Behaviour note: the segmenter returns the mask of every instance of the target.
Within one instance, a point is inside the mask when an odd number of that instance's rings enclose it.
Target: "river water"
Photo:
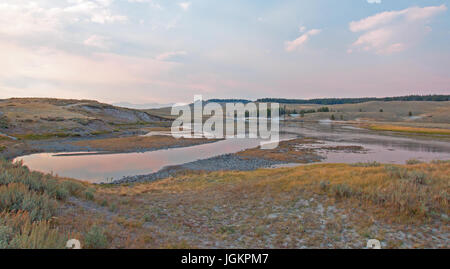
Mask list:
[[[99,153],[42,153],[29,155],[16,158],[16,160],[22,160],[30,169],[93,182],[106,182],[127,176],[147,174],[155,172],[166,166],[177,165],[230,153],[234,153],[259,146],[261,141],[257,139],[229,139],[216,142],[182,148],[176,148],[138,153],[103,154]],[[315,147],[319,148],[325,145],[334,146],[361,146],[366,150],[358,153],[353,152],[327,151],[318,149],[318,153],[326,158],[321,162],[332,163],[348,163],[377,161],[383,163],[403,163],[410,159],[417,159],[422,161],[441,160],[450,160],[450,142],[416,138],[393,136],[386,133],[382,134],[348,125],[335,124],[325,121],[319,124],[303,123],[282,123],[281,128],[282,133],[281,138],[286,139],[297,137],[312,137],[318,140],[318,144],[299,145],[303,147]]]

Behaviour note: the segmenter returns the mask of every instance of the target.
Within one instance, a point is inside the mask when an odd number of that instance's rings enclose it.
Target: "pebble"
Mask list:
[[[180,165],[166,167],[155,173],[145,175],[129,176],[113,182],[111,184],[119,184],[141,182],[150,182],[176,175],[179,171],[187,171],[191,170],[196,171],[252,171],[261,168],[267,168],[277,164],[283,164],[284,162],[259,158],[242,158],[234,154],[228,154],[206,159],[200,160]]]

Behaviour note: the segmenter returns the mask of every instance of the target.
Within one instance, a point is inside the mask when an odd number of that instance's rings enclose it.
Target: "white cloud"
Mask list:
[[[101,24],[119,22],[123,22],[127,20],[127,17],[122,15],[113,14],[109,7],[112,1],[104,0],[97,1],[80,0],[70,1],[68,2],[75,4],[64,8],[62,15],[71,14],[75,16],[85,17],[92,22]]]
[[[82,0],[70,0],[57,7],[51,7],[49,8],[46,1],[30,2],[18,1],[3,1],[0,4],[0,34],[4,34],[14,36],[38,35],[45,32],[52,33],[60,31],[64,26],[81,22],[89,22],[103,24],[127,21],[127,17],[122,15],[113,13],[110,7],[112,0],[98,0],[94,1]]]
[[[182,9],[186,11],[187,10],[190,8],[191,4],[190,2],[181,2],[183,3],[179,3],[179,5]]]
[[[7,92],[0,91],[0,98],[10,96],[55,96],[69,98],[100,98],[104,99],[113,98],[120,101],[125,88],[130,94],[136,89],[135,96],[142,96],[145,91],[141,88],[146,87],[153,90],[157,87],[164,89],[160,91],[162,97],[168,87],[180,89],[187,86],[168,80],[164,77],[179,64],[175,63],[158,61],[149,58],[125,56],[109,53],[94,53],[88,57],[83,55],[74,54],[60,50],[46,47],[28,48],[9,42],[0,42],[0,57],[2,61],[2,68],[0,68],[0,88]],[[21,81],[25,86],[17,87],[8,83],[10,81]],[[141,98],[149,98],[148,94]]]
[[[107,7],[111,5],[113,1],[114,0],[96,0],[96,2],[103,6]]]
[[[163,53],[157,56],[156,59],[156,60],[161,61],[170,61],[177,60],[175,59],[186,55],[188,54],[184,51],[175,51],[173,52],[169,52]]]
[[[382,1],[380,0],[367,0],[368,3],[372,4],[376,3],[374,4],[381,4]]]
[[[93,35],[91,36],[82,43],[87,46],[94,47],[102,49],[107,49],[110,47],[110,43],[107,38],[97,35]]]
[[[285,49],[287,52],[291,52],[294,51],[306,43],[310,38],[310,37],[318,34],[322,31],[319,29],[312,29],[301,35],[301,36],[294,40],[285,42]]]
[[[440,6],[418,7],[412,7],[398,11],[388,11],[377,14],[358,21],[354,21],[349,24],[349,29],[353,32],[364,32],[352,45],[352,52],[354,48],[365,51],[373,51],[378,54],[389,54],[402,51],[408,47],[416,43],[425,33],[429,32],[431,28],[427,24],[429,19],[447,10],[445,5]]]
[[[148,4],[152,7],[156,9],[160,9],[161,10],[163,9],[161,5],[158,3],[156,3],[152,0],[128,0],[128,2],[133,3],[146,3]]]

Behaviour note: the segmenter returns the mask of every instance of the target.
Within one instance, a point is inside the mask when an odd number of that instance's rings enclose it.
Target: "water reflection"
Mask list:
[[[62,154],[46,153],[24,156],[16,159],[23,160],[31,169],[45,172],[52,172],[61,176],[81,179],[93,182],[100,182],[132,175],[147,174],[158,171],[165,166],[181,164],[224,154],[233,153],[246,149],[259,146],[260,139],[229,139],[213,143],[183,148],[177,148],[140,153],[106,154],[93,153],[85,154]],[[313,137],[318,139],[326,145],[355,145],[364,147],[367,151],[363,153],[325,151],[319,152],[327,158],[323,162],[355,163],[354,162],[376,161],[384,163],[403,163],[407,160],[413,158],[425,161],[430,161],[435,159],[446,160],[450,159],[450,143],[446,142],[387,136],[351,126],[334,125],[328,122],[321,124],[293,123],[283,123],[280,130],[286,134],[282,138],[298,136],[303,137]]]
[[[373,132],[368,130],[346,125],[326,124],[289,123],[281,127],[281,131],[297,134],[306,137],[313,137],[322,140],[336,142],[340,142],[359,143],[365,145],[378,145],[384,147],[395,149],[402,149],[415,152],[435,152],[450,153],[450,143],[441,141],[419,139],[413,138],[391,136]]]
[[[201,159],[204,159],[223,154],[234,153],[245,149],[259,146],[260,140],[256,139],[230,139],[217,142],[183,148],[177,148],[139,153],[101,154],[94,153],[88,154],[77,154],[79,153],[67,154],[43,153],[30,155],[17,158],[17,160],[23,160],[26,165],[31,169],[44,172],[52,172],[60,176],[82,179],[93,182],[100,182],[115,179],[119,179],[125,176],[144,174],[155,172],[167,165],[176,165]]]

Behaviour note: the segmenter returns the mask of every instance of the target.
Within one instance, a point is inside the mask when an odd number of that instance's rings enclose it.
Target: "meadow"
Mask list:
[[[119,185],[96,185],[94,196],[87,200],[75,200],[58,217],[58,224],[73,231],[83,227],[85,234],[89,227],[98,227],[103,230],[110,248],[332,248],[362,248],[370,237],[382,240],[384,248],[448,248],[449,182],[450,162],[422,163],[412,160],[406,165],[385,165],[377,163],[341,164],[317,164],[293,168],[263,169],[250,172],[182,172],[173,177],[154,182]]]
[[[4,160],[0,160],[0,249],[6,248],[21,249],[61,249],[66,247],[66,242],[74,236],[84,239],[85,247],[98,247],[98,241],[102,239],[102,231],[90,230],[82,234],[76,234],[74,229],[66,229],[58,225],[58,215],[62,204],[67,203],[71,196],[81,199],[93,199],[95,189],[84,183],[69,179],[61,179],[54,176],[31,171],[20,163],[14,163]]]
[[[391,165],[379,163],[333,164],[312,164],[289,168],[263,169],[252,171],[181,171],[169,177],[152,182],[120,184],[94,184],[32,171],[22,164],[10,162],[13,157],[29,153],[52,151],[104,150],[116,152],[150,150],[175,146],[189,146],[207,141],[178,140],[165,136],[140,136],[150,131],[167,131],[171,121],[165,120],[167,109],[141,111],[121,108],[85,100],[31,99],[8,99],[0,102],[0,130],[4,135],[0,135],[0,155],[10,159],[0,161],[0,248],[64,248],[67,240],[73,238],[80,240],[83,248],[364,248],[368,239],[378,238],[384,248],[449,248],[450,161],[436,161],[428,163],[412,160],[403,165]],[[345,122],[391,135],[404,134],[419,134],[429,139],[448,137],[448,102],[370,102],[366,103],[329,106],[329,111],[305,114],[303,118],[287,118],[294,121],[302,120],[314,122],[335,116],[336,122]],[[299,163],[304,163],[317,157],[314,153],[297,151],[295,143],[313,143],[315,139],[300,138],[282,143],[277,149],[264,152],[253,148],[238,153],[241,158],[263,158]],[[324,106],[308,105],[288,105],[289,109],[317,109]],[[350,147],[342,150],[356,151],[361,149]]]

